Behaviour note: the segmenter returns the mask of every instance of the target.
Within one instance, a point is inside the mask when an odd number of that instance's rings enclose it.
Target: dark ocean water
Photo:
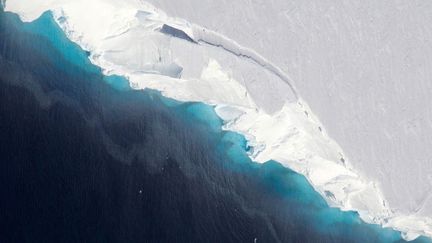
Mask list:
[[[403,242],[398,232],[363,223],[356,213],[330,208],[304,177],[272,161],[262,165],[251,162],[246,154],[248,148],[243,136],[221,130],[222,123],[210,106],[198,103],[181,103],[165,98],[155,91],[135,91],[128,88],[127,81],[119,77],[106,77],[88,61],[87,54],[67,39],[48,13],[32,23],[21,23],[16,15],[0,12],[0,242]],[[428,242],[424,237],[415,242]]]

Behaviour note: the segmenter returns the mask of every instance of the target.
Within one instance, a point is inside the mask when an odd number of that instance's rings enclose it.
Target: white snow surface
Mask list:
[[[363,220],[400,230],[405,239],[411,240],[420,235],[432,236],[432,185],[431,152],[423,150],[432,131],[427,101],[413,97],[413,90],[423,97],[430,92],[432,82],[423,82],[424,87],[413,89],[417,80],[431,78],[430,65],[426,59],[431,57],[430,46],[417,46],[426,36],[414,34],[432,30],[425,25],[419,26],[414,30],[407,30],[405,26],[393,26],[392,21],[402,25],[403,21],[416,23],[416,18],[405,11],[414,11],[418,7],[432,9],[432,5],[425,1],[395,1],[394,6],[376,3],[374,11],[366,13],[374,3],[350,4],[346,1],[337,6],[330,1],[252,1],[247,0],[229,1],[196,0],[184,1],[153,1],[157,8],[147,2],[138,0],[31,0],[7,0],[5,10],[17,13],[23,21],[33,21],[48,9],[69,38],[91,53],[91,61],[102,68],[105,74],[117,74],[128,78],[132,88],[139,89],[151,88],[161,91],[165,96],[184,101],[198,101],[213,105],[217,113],[225,122],[224,128],[243,134],[253,148],[250,157],[259,163],[274,160],[304,175],[331,206],[358,211]],[[293,86],[300,87],[300,93],[309,101],[335,137],[349,153],[348,158],[337,143],[328,136],[324,127]],[[399,52],[394,45],[400,38],[394,32],[403,29],[400,35],[413,40],[412,45],[400,40],[400,46],[411,50]],[[379,16],[380,11],[386,12],[388,20]],[[417,18],[425,17],[427,11],[420,11]],[[422,134],[425,125],[430,133]],[[286,73],[294,74],[294,81]]]

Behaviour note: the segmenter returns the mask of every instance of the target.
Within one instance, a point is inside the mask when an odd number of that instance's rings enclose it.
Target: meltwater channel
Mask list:
[[[344,212],[335,208],[330,208],[304,177],[273,161],[262,164],[255,163],[247,157],[247,143],[241,135],[221,130],[222,123],[211,106],[200,103],[184,103],[166,98],[153,90],[130,90],[127,80],[116,76],[105,77],[99,68],[90,63],[87,53],[69,41],[48,12],[32,23],[22,23],[16,15],[0,11],[0,242],[404,242],[399,232],[362,222],[355,212]],[[431,242],[422,236],[414,242]]]

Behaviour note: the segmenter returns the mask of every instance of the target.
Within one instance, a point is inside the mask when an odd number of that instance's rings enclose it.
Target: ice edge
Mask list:
[[[262,110],[234,107],[242,112],[235,116],[226,116],[226,104],[215,104],[207,100],[200,101],[216,105],[216,112],[226,122],[224,129],[242,133],[248,140],[250,145],[254,147],[254,152],[250,154],[252,159],[259,162],[263,162],[273,159],[304,175],[314,187],[330,205],[346,210],[357,211],[362,219],[369,223],[374,223],[393,228],[402,232],[402,237],[407,240],[412,240],[421,235],[432,237],[432,219],[415,215],[404,215],[390,208],[376,183],[368,182],[352,169],[349,162],[336,142],[329,138],[322,125],[306,104],[297,93],[290,78],[277,67],[253,50],[243,47],[234,41],[218,33],[180,19],[170,18],[162,11],[142,1],[134,7],[149,14],[148,20],[153,29],[161,28],[165,25],[181,30],[190,38],[200,45],[210,45],[224,50],[236,56],[249,59],[278,76],[291,87],[296,102],[287,103],[280,111],[273,114],[268,114]],[[41,15],[45,10],[52,10],[57,22],[70,39],[94,54],[95,46],[82,40],[83,33],[75,33],[73,24],[65,22],[59,23],[60,17],[68,18],[61,9],[61,4],[46,5],[35,10],[30,8],[23,9],[13,0],[9,0],[7,5],[3,2],[6,11],[16,12],[23,21],[32,21]],[[340,155],[339,159],[328,160],[322,155],[323,151],[316,151],[307,147],[316,145],[316,143],[323,143],[326,149]],[[98,59],[96,55],[91,55],[91,61],[108,73],[113,71],[113,67]],[[328,170],[335,170],[340,173],[330,175],[324,178],[320,174]],[[283,132],[286,134],[276,133],[266,134],[269,128]],[[318,168],[323,166],[331,168]]]

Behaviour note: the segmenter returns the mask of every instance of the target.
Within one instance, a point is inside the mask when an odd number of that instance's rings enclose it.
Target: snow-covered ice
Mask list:
[[[428,70],[421,66],[395,70],[400,64],[396,60],[388,65],[381,62],[386,55],[400,55],[397,51],[393,54],[393,30],[390,21],[386,35],[373,34],[375,30],[386,25],[375,23],[384,20],[377,18],[379,11],[386,11],[386,5],[380,5],[371,13],[364,13],[373,3],[365,3],[361,6],[345,4],[340,7],[324,1],[307,3],[279,1],[215,1],[154,1],[158,8],[144,1],[134,0],[121,1],[107,0],[34,0],[24,4],[22,0],[7,0],[5,10],[18,13],[23,20],[32,21],[48,10],[52,11],[57,22],[70,39],[91,53],[91,61],[102,68],[105,74],[117,74],[128,78],[132,87],[138,89],[150,88],[160,90],[164,95],[183,101],[199,101],[214,105],[217,113],[225,122],[225,129],[236,131],[244,135],[253,147],[250,156],[257,162],[275,160],[306,176],[313,186],[331,205],[347,210],[356,210],[366,222],[377,223],[403,231],[405,239],[413,239],[419,235],[432,236],[432,214],[430,192],[432,185],[430,159],[432,155],[427,149],[427,135],[421,134],[428,121],[427,104],[418,103],[415,112],[410,110],[418,100],[403,94],[402,90],[415,91],[424,96],[429,90],[418,91],[400,77],[426,79]],[[399,11],[417,9],[414,5],[398,3]],[[325,126],[348,153],[348,158],[339,145],[327,135]],[[374,17],[365,22],[355,19],[357,15]],[[366,46],[369,38],[384,38],[373,42],[376,46]],[[394,114],[393,105],[401,105],[402,114]],[[324,120],[325,128],[315,115],[315,111]],[[417,70],[414,77],[407,76],[413,68]],[[431,56],[425,53],[417,64]],[[389,84],[388,77],[395,78],[395,84]],[[418,114],[408,121],[405,115]],[[407,141],[394,144],[393,139]],[[397,95],[404,96],[403,102],[397,99]],[[415,56],[406,56],[410,60],[419,57]],[[423,26],[420,31],[427,31],[427,26]],[[349,56],[337,56],[338,52],[342,53]],[[312,111],[305,100],[312,104]],[[415,19],[406,19],[416,24]]]

